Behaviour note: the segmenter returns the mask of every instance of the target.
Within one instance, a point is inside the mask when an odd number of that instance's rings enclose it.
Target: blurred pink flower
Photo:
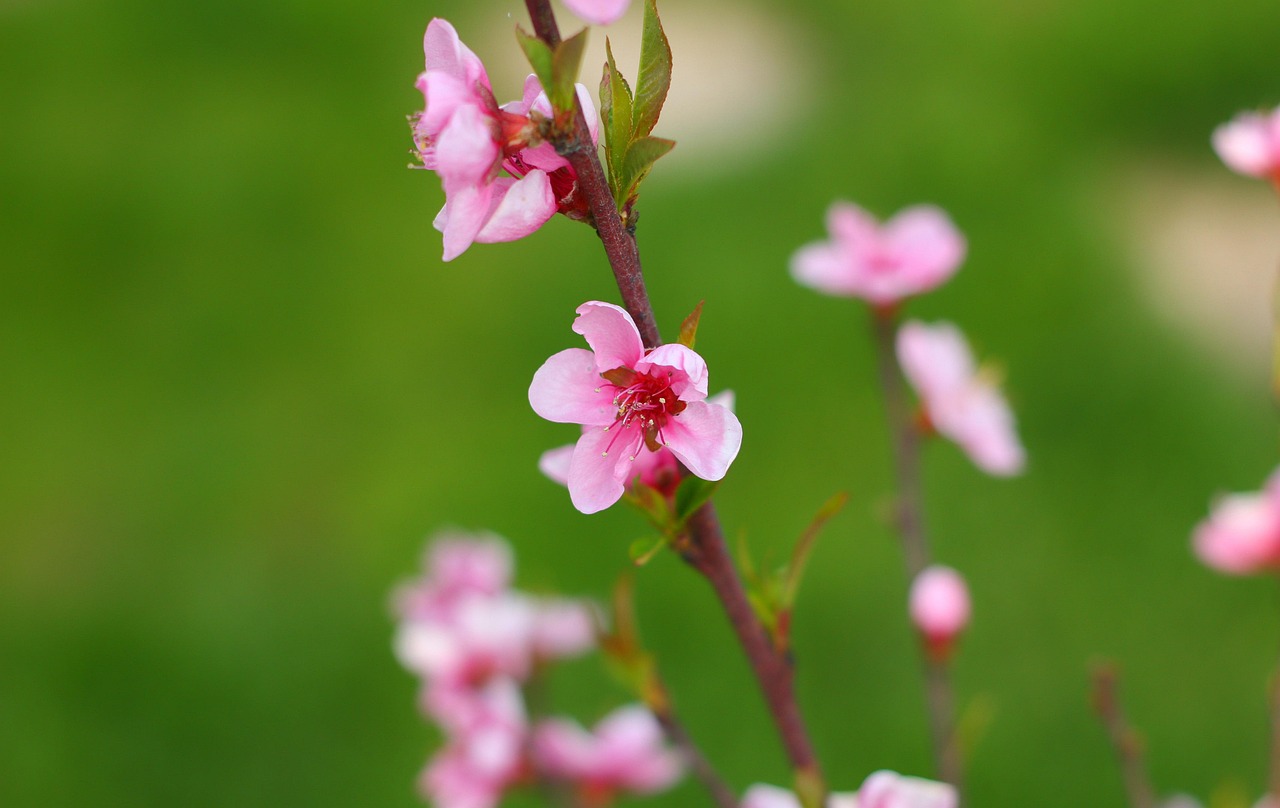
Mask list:
[[[636,480],[669,496],[673,496],[678,485],[678,461],[669,449],[664,446],[655,452],[643,452],[638,455],[631,469],[631,477],[625,482],[628,489]],[[575,445],[569,444],[543,453],[538,462],[539,469],[552,481],[567,486],[569,469]],[[727,390],[706,399],[707,403],[734,410],[735,397],[732,391]]]
[[[1243,575],[1280,568],[1280,470],[1277,470],[1261,492],[1223,496],[1214,506],[1208,518],[1198,525],[1193,534],[1193,547],[1200,560],[1209,567],[1226,574]]]
[[[930,652],[940,658],[946,658],[955,638],[968,624],[971,609],[968,589],[962,576],[952,568],[934,564],[922,571],[912,583],[909,600],[909,609],[912,621],[921,633]]]
[[[554,422],[582,424],[585,428],[570,458],[566,481],[573,505],[583,513],[594,513],[615,503],[636,473],[634,465],[644,449],[654,454],[665,447],[695,475],[707,480],[720,480],[736,456],[741,444],[741,424],[729,409],[706,401],[708,372],[704,359],[684,345],[670,344],[646,351],[634,322],[623,308],[610,304],[591,300],[578,307],[572,330],[584,336],[592,350],[570,348],[553,355],[536,372],[529,390],[529,401],[536,414]]]
[[[417,86],[424,94],[425,108],[414,120],[414,140],[423,167],[440,174],[447,201],[433,223],[443,234],[445,262],[454,259],[475,242],[490,243],[517,240],[535,231],[558,211],[579,219],[585,217],[585,204],[576,193],[576,174],[549,144],[539,141],[533,115],[551,116],[551,107],[535,76],[527,77],[523,99],[499,108],[493,96],[486,71],[477,56],[461,42],[452,24],[436,17],[428,26],[424,39],[426,70],[418,77]],[[595,139],[599,120],[590,95],[582,85],[577,85],[579,98]]]
[[[438,715],[448,739],[446,746],[430,761],[420,780],[420,789],[440,808],[491,808],[499,801],[504,790],[524,774],[527,725],[523,702],[517,685],[509,679],[495,679],[482,688],[468,692],[454,691]]]
[[[946,323],[929,326],[912,320],[904,324],[897,334],[897,355],[904,374],[919,394],[923,408],[932,426],[940,433],[960,445],[978,467],[992,475],[1009,476],[1019,473],[1025,464],[1024,450],[1016,434],[1013,416],[1005,400],[994,384],[977,371],[967,342],[956,326]]]
[[[573,782],[596,802],[601,802],[620,791],[649,794],[666,789],[677,781],[683,771],[679,758],[664,745],[662,729],[650,711],[638,704],[617,709],[600,721],[590,733],[575,722],[563,719],[549,719],[541,722],[534,728],[532,750],[534,762],[539,771],[554,778]]]
[[[565,6],[578,17],[589,24],[602,26],[611,24],[621,18],[630,4],[630,0],[564,0]]]
[[[1241,174],[1280,182],[1280,109],[1265,113],[1246,112],[1240,114],[1229,122],[1219,126],[1213,133],[1212,143],[1219,156],[1228,167]]]
[[[863,209],[846,202],[835,202],[827,212],[827,224],[830,240],[807,245],[796,252],[791,261],[791,272],[797,282],[828,294],[861,298],[877,306],[891,305],[907,297],[931,290],[951,278],[965,257],[966,242],[944,211],[932,206],[917,206],[905,209],[882,225]]]
[[[802,808],[799,799],[792,791],[768,784],[757,783],[749,787],[741,800],[739,808]],[[858,808],[857,795],[853,793],[830,793],[828,797],[826,808]]]
[[[859,790],[855,808],[955,808],[958,804],[958,798],[954,787],[948,784],[925,779],[900,775],[892,771],[882,770],[871,774],[864,782]]]

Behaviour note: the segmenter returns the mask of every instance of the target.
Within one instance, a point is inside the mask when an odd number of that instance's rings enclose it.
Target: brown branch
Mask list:
[[[1118,691],[1118,674],[1113,664],[1104,664],[1095,669],[1093,676],[1093,694],[1094,708],[1106,730],[1119,762],[1129,803],[1134,808],[1156,808],[1155,793],[1146,770],[1141,739],[1138,734],[1128,723],[1119,700]]]
[[[912,421],[905,384],[897,363],[895,342],[898,323],[896,310],[886,307],[873,307],[872,316],[878,375],[884,397],[892,443],[896,487],[895,522],[902,541],[908,587],[932,561],[924,523],[920,465],[920,432]],[[935,658],[925,650],[923,656],[925,695],[933,754],[937,776],[955,786],[958,793],[962,792],[963,767],[955,734],[954,694],[946,661]]]
[[[738,808],[738,799],[735,791],[722,777],[702,752],[676,714],[666,687],[655,675],[653,685],[657,690],[660,704],[650,704],[650,708],[671,743],[678,749],[686,764],[719,808]]]
[[[791,658],[780,654],[768,639],[767,632],[752,609],[732,559],[729,555],[715,510],[708,503],[688,520],[689,541],[684,558],[711,583],[753,669],[797,778],[802,800],[812,808],[825,802],[826,787],[795,699]],[[635,321],[646,347],[657,347],[662,342],[647,292],[635,236],[624,227],[579,104],[572,137],[555,144],[558,152],[564,155],[576,172],[578,191],[584,195],[616,280],[624,305]],[[548,0],[525,0],[536,34],[548,44],[558,43],[561,36]]]

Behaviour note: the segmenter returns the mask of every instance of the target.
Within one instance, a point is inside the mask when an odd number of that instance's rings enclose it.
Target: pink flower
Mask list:
[[[1212,143],[1219,156],[1228,167],[1241,174],[1280,182],[1280,109],[1261,114],[1250,112],[1242,113],[1231,121],[1218,127],[1213,133]]]
[[[538,141],[537,125],[530,116],[552,113],[544,93],[538,106],[540,88],[532,75],[526,83],[525,99],[499,108],[493,96],[486,71],[477,56],[461,42],[453,26],[439,17],[430,22],[423,41],[427,67],[416,83],[424,95],[425,109],[414,119],[414,140],[423,167],[440,174],[447,201],[433,223],[444,235],[444,261],[453,260],[475,242],[488,243],[511,241],[529,235],[558,211],[581,218],[586,207],[576,194],[576,174],[549,144]],[[590,96],[580,84],[577,92],[589,121],[597,118]]]
[[[609,25],[621,18],[630,4],[630,0],[564,0],[565,6],[578,17],[589,24],[601,26]]]
[[[542,417],[555,422],[582,424],[585,428],[569,461],[567,481],[572,503],[585,514],[608,508],[621,497],[627,483],[636,476],[635,464],[644,451],[655,453],[665,447],[698,478],[720,480],[738,453],[741,442],[741,424],[728,408],[707,402],[707,367],[701,356],[681,344],[668,344],[646,351],[634,322],[625,309],[593,300],[578,307],[573,330],[584,336],[592,350],[571,348],[551,356],[535,374],[528,393],[531,406]]]
[[[664,746],[662,729],[651,713],[643,707],[635,705],[616,710],[599,722],[590,733],[574,722],[562,719],[540,721],[533,734],[533,758],[538,769],[551,777],[573,782],[585,793],[598,798],[610,796],[620,791],[648,794],[663,790],[674,784],[681,775],[682,767],[679,758]]]
[[[897,355],[904,374],[919,394],[926,416],[937,431],[960,445],[978,467],[991,475],[1010,476],[1022,471],[1025,460],[1024,451],[1017,436],[1011,411],[995,385],[976,370],[970,349],[962,334],[954,325],[943,323],[932,326],[913,321],[902,325],[897,337]]]
[[[518,688],[511,680],[498,679],[479,690],[456,694],[440,717],[448,738],[447,744],[429,763],[420,780],[420,789],[440,808],[491,808],[499,801],[504,790],[523,775],[525,767],[524,751],[527,737],[527,725],[523,702]]]
[[[672,497],[679,484],[678,461],[668,448],[662,447],[656,452],[643,452],[637,456],[631,470],[632,475],[625,484],[628,490],[636,481]],[[567,486],[569,470],[575,446],[570,444],[543,453],[538,462],[539,470],[552,481]],[[708,404],[721,406],[733,411],[735,399],[733,392],[727,390],[706,399]]]
[[[1227,574],[1242,575],[1280,568],[1280,471],[1276,471],[1260,493],[1226,495],[1216,503],[1209,516],[1194,531],[1193,546],[1196,553],[1207,566]]]
[[[931,290],[951,278],[965,257],[966,242],[944,211],[932,206],[917,206],[905,209],[883,225],[862,209],[848,202],[836,202],[828,209],[827,224],[830,240],[807,245],[796,252],[791,261],[791,272],[797,282],[828,294],[861,298],[877,306],[891,305],[907,297]]]
[[[800,801],[792,791],[768,784],[753,784],[745,793],[740,803],[740,808],[801,808]],[[857,795],[852,793],[832,793],[828,795],[827,808],[858,808]]]
[[[873,773],[865,780],[858,793],[856,808],[955,808],[959,801],[954,787],[948,784],[914,777],[903,776],[886,770]]]
[[[966,584],[960,574],[949,567],[934,565],[925,569],[915,579],[910,589],[909,610],[913,622],[924,638],[926,645],[935,658],[946,659],[954,640],[967,625],[970,617],[970,600]]]

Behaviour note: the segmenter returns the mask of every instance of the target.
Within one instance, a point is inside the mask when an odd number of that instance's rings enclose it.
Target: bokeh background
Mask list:
[[[413,780],[436,738],[414,711],[414,682],[391,658],[388,590],[415,570],[425,536],[444,525],[493,529],[515,542],[523,587],[604,597],[645,525],[625,508],[586,518],[533,465],[541,450],[572,440],[574,428],[544,423],[527,408],[526,384],[546,355],[574,344],[573,307],[617,295],[592,231],[560,218],[523,243],[478,247],[445,266],[431,221],[443,198],[433,175],[406,170],[422,30],[432,15],[448,16],[489,65],[499,98],[514,97],[523,75],[509,30],[525,16],[515,0],[184,2],[158,0],[0,0],[0,458],[0,804],[7,806],[416,806]],[[1240,109],[1280,101],[1277,4],[1088,0],[901,2],[664,0],[662,8],[677,61],[671,113],[658,132],[682,143],[646,184],[640,233],[654,306],[668,334],[705,297],[699,349],[711,362],[713,387],[736,389],[745,445],[718,500],[729,531],[778,561],[824,499],[842,489],[852,500],[820,543],[796,617],[800,694],[831,781],[850,789],[874,768],[929,773],[925,725],[897,546],[882,517],[892,482],[864,312],[854,302],[823,298],[789,281],[789,253],[822,234],[822,213],[834,197],[854,199],[883,215],[920,200],[945,205],[970,239],[970,261],[950,285],[910,306],[913,315],[959,322],[982,354],[1001,362],[1031,458],[1028,474],[1010,482],[984,477],[948,444],[927,450],[928,515],[938,557],[969,575],[976,613],[956,674],[972,722],[984,727],[969,764],[973,806],[1122,806],[1120,778],[1087,703],[1089,664],[1104,655],[1120,660],[1131,717],[1147,732],[1153,776],[1163,791],[1260,793],[1266,758],[1265,688],[1275,662],[1280,610],[1273,581],[1224,579],[1196,565],[1188,535],[1215,493],[1256,488],[1276,463],[1275,414],[1268,393],[1269,289],[1280,251],[1280,209],[1263,185],[1227,174],[1207,146],[1211,128]],[[786,781],[783,759],[747,670],[706,587],[669,554],[638,573],[642,625],[695,735],[736,785]],[[553,692],[558,708],[589,721],[627,697],[591,657],[563,668]],[[689,783],[654,804],[704,805]],[[634,20],[609,29],[625,44]]]

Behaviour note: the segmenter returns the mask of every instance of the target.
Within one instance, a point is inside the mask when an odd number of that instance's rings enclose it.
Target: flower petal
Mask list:
[[[607,426],[615,420],[617,407],[613,404],[612,388],[603,390],[593,354],[586,349],[570,348],[553,355],[536,371],[529,389],[529,401],[535,412],[547,420],[563,423],[574,423],[592,426]]]
[[[543,225],[556,213],[557,205],[549,179],[543,171],[536,170],[519,180],[503,177],[494,182],[494,192],[486,220],[474,240],[480,243],[493,243],[514,241],[531,234]]]
[[[435,144],[436,169],[445,184],[446,193],[451,192],[451,186],[456,187],[486,183],[495,169],[502,151],[494,139],[493,131],[488,118],[479,108],[469,104],[463,104],[450,117]]]
[[[706,402],[697,401],[690,403],[678,416],[668,419],[662,434],[668,448],[695,476],[712,481],[722,479],[739,452],[742,436],[742,427],[736,416],[727,408]]]
[[[539,458],[538,467],[543,474],[556,483],[567,486],[568,476],[574,445],[570,444],[544,452]]]
[[[932,205],[920,205],[905,209],[887,223],[884,230],[885,244],[901,263],[901,280],[909,293],[928,291],[952,276],[963,260],[967,249],[965,239],[944,211]]]
[[[681,399],[687,402],[701,401],[707,397],[708,372],[705,360],[698,354],[686,346],[676,343],[661,345],[651,351],[633,366],[636,371],[660,376],[669,375],[673,392]]]
[[[428,71],[436,70],[450,75],[459,81],[469,86],[481,81],[485,87],[489,87],[489,81],[481,60],[462,42],[452,24],[440,18],[433,18],[429,24],[424,35],[425,66]]]
[[[462,186],[450,192],[446,186],[446,203],[433,222],[434,227],[443,233],[443,261],[451,261],[469,248],[484,223],[493,189],[491,185],[477,186]]]
[[[571,500],[575,508],[585,514],[595,513],[617,503],[624,491],[624,476],[617,474],[620,469],[625,476],[626,466],[619,466],[637,453],[641,444],[641,437],[638,431],[627,431],[620,434],[601,427],[586,430],[575,446],[569,469],[568,486]]]
[[[1272,137],[1272,127],[1268,117],[1252,113],[1244,113],[1229,122],[1218,127],[1212,135],[1212,142],[1215,150],[1226,165],[1238,173],[1258,177],[1265,176],[1280,167],[1280,144]]]
[[[967,342],[958,328],[947,322],[929,325],[914,320],[901,325],[896,338],[896,351],[903,373],[921,396],[927,398],[954,391],[968,384],[975,373],[974,362]]]
[[[793,254],[790,265],[791,275],[796,282],[827,294],[849,296],[857,294],[861,287],[853,263],[853,259],[844,248],[830,242],[815,242],[801,248]]]
[[[599,301],[589,301],[576,308],[577,316],[572,327],[573,331],[583,336],[595,354],[595,363],[599,373],[621,367],[634,368],[644,355],[644,347],[638,331],[631,316],[619,306]]]
[[[565,6],[578,17],[589,24],[602,26],[611,24],[621,18],[629,6],[630,0],[564,0]]]

